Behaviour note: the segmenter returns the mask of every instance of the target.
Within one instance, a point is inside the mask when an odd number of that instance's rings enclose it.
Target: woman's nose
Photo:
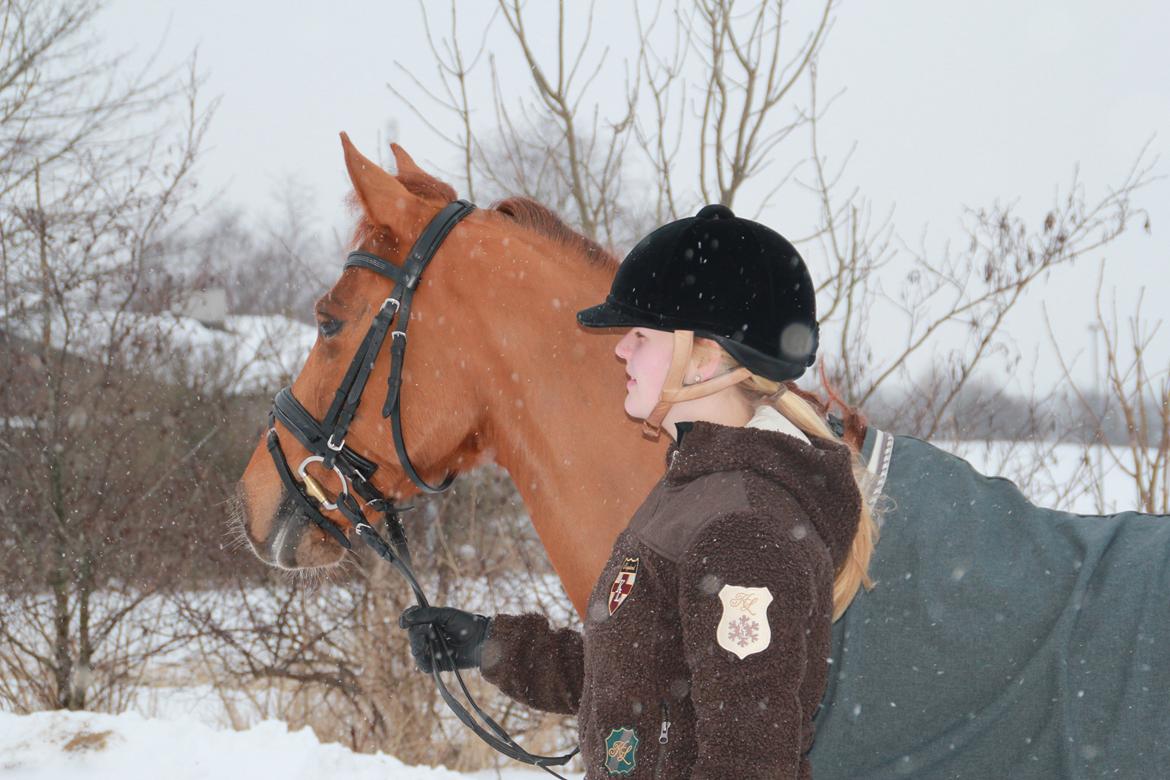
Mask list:
[[[626,360],[629,355],[629,349],[630,335],[628,334],[618,342],[614,349],[614,353],[619,359]]]

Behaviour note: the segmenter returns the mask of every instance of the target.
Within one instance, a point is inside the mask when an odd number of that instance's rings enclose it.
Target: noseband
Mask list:
[[[406,475],[424,493],[441,493],[449,487],[455,475],[450,473],[436,487],[423,480],[409,459],[403,438],[399,408],[402,371],[413,295],[423,272],[451,230],[476,207],[467,201],[457,200],[447,205],[428,223],[400,268],[375,255],[358,251],[349,254],[344,267],[368,269],[396,283],[390,296],[383,301],[347,370],[322,421],[313,417],[286,386],[277,393],[269,418],[267,448],[287,493],[310,520],[345,548],[353,548],[345,534],[320,511],[338,510],[352,525],[357,536],[404,576],[420,606],[429,604],[411,568],[411,556],[399,514],[410,507],[397,507],[370,482],[378,466],[348,446],[345,438],[387,334],[391,337],[388,388],[381,412],[391,420],[392,436],[398,459]],[[491,731],[487,731],[446,688],[433,657],[450,652],[441,634],[431,632],[432,675],[440,694],[455,715],[489,745],[511,758],[543,768],[558,777],[549,767],[566,764],[578,750],[559,756],[538,756],[523,749],[475,703],[457,668],[454,672],[464,697]],[[283,452],[274,425],[278,419],[310,453],[293,472]],[[319,482],[306,471],[310,463],[319,463],[336,477],[340,486],[332,502]],[[381,514],[385,521],[388,539],[384,539],[365,518],[364,508]]]

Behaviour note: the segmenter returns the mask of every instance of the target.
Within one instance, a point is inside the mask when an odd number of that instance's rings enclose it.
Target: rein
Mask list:
[[[423,481],[407,455],[399,412],[402,371],[412,299],[422,274],[453,227],[476,208],[463,199],[448,204],[430,221],[410,251],[402,268],[367,252],[350,252],[344,266],[368,269],[395,282],[391,295],[384,300],[355,354],[322,421],[317,421],[294,396],[290,386],[278,391],[269,415],[267,447],[283,484],[302,512],[315,524],[345,548],[353,549],[346,535],[320,512],[337,509],[352,525],[359,538],[400,573],[410,587],[419,606],[430,606],[414,574],[408,544],[399,514],[411,507],[398,507],[370,483],[378,465],[347,447],[346,436],[381,348],[389,333],[391,362],[382,415],[391,419],[392,436],[400,464],[408,477],[423,493],[443,493],[451,484],[455,475],[449,473],[437,487]],[[492,748],[514,760],[539,767],[558,778],[562,777],[548,767],[566,764],[580,749],[558,756],[541,756],[527,752],[476,704],[457,668],[453,670],[460,689],[475,716],[449,691],[442,678],[435,657],[452,656],[443,635],[432,630],[429,648],[432,660],[432,675],[440,695],[457,718]],[[293,472],[283,452],[275,428],[278,419],[310,453]],[[337,477],[341,488],[332,502],[321,485],[306,471],[309,463],[319,463]],[[362,508],[380,513],[385,521],[388,538],[384,539],[366,519]]]

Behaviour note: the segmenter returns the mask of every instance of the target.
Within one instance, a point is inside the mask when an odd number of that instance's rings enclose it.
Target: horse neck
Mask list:
[[[649,443],[640,436],[640,426],[623,412],[625,370],[613,353],[617,335],[587,331],[576,325],[575,312],[605,299],[614,269],[569,256],[564,248],[558,245],[511,253],[512,272],[527,280],[517,299],[495,309],[514,313],[494,318],[490,337],[501,355],[486,376],[487,414],[484,435],[497,463],[510,472],[553,567],[579,614],[584,615],[588,598],[617,537],[636,508],[662,474],[665,442]]]

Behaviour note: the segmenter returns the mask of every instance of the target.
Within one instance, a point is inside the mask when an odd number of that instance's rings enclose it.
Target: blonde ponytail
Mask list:
[[[861,587],[872,589],[873,583],[868,573],[868,566],[877,542],[879,532],[868,497],[869,474],[856,450],[850,447],[853,454],[852,470],[861,498],[858,528],[846,558],[836,574],[833,589],[833,621],[840,619]],[[806,434],[842,443],[847,443],[836,435],[824,419],[808,402],[791,392],[783,392],[770,404]],[[754,376],[744,383],[755,385],[760,378]]]

